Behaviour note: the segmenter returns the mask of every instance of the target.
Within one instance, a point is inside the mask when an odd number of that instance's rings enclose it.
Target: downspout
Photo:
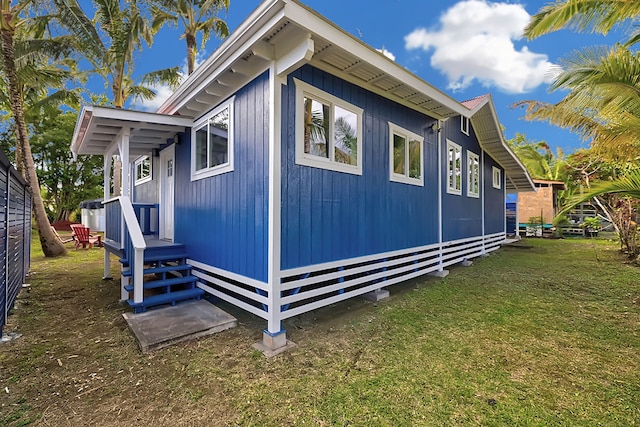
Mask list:
[[[442,165],[443,161],[442,156],[442,139],[441,132],[443,123],[439,118],[436,123],[437,141],[438,172],[438,238],[439,250],[438,254],[439,258],[439,267],[438,271],[443,271],[442,262],[443,249],[442,245],[443,241],[443,221],[442,217],[443,213],[443,209],[442,184],[443,184],[442,177]]]
[[[277,73],[276,66],[276,61],[272,61],[269,71],[269,155],[268,180],[269,184],[268,195],[268,297],[268,325],[263,335],[263,344],[272,349],[286,345],[286,332],[281,329],[281,293],[280,289],[281,249],[281,149],[282,139],[281,124],[282,86],[285,82]]]

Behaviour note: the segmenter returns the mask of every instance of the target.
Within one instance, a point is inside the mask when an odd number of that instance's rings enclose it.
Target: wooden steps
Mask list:
[[[199,300],[205,292],[196,286],[197,278],[191,274],[191,266],[186,264],[187,254],[184,249],[184,245],[167,242],[151,242],[144,251],[143,287],[143,302],[134,302],[133,293],[134,289],[133,278],[133,270],[126,252],[120,260],[125,269],[121,275],[129,281],[124,286],[124,290],[128,292],[130,297],[126,302],[133,308],[135,313],[145,312],[148,308],[168,304],[173,305],[186,300]]]

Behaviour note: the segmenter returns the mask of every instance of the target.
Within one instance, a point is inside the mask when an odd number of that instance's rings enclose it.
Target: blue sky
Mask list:
[[[549,70],[569,53],[581,47],[615,43],[623,37],[619,34],[611,34],[607,37],[563,31],[551,34],[530,42],[519,36],[531,16],[550,0],[509,1],[495,2],[477,0],[451,1],[439,0],[302,0],[305,4],[376,49],[383,49],[399,64],[405,67],[429,83],[461,101],[486,93],[492,94],[500,122],[505,126],[507,139],[513,137],[516,132],[523,133],[531,140],[544,140],[552,147],[559,147],[568,152],[587,144],[571,133],[540,122],[528,122],[522,119],[523,110],[510,108],[514,102],[530,99],[556,103],[564,94],[548,92]],[[172,66],[185,64],[185,43],[176,29],[166,28],[159,33],[153,46],[138,54],[136,74]],[[259,4],[260,0],[232,0],[226,19],[232,32]],[[148,104],[138,103],[134,108],[154,110],[168,94],[167,88],[160,88],[158,101]],[[211,39],[206,46],[203,59],[212,54],[220,43],[219,39]]]

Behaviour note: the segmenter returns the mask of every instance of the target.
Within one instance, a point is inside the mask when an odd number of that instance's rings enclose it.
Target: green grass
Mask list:
[[[250,348],[260,338],[263,321],[225,305],[240,320],[237,328],[191,343],[178,345],[149,355],[140,355],[119,314],[128,309],[117,304],[118,284],[100,282],[102,251],[71,251],[68,259],[46,260],[34,251],[32,288],[12,322],[25,337],[0,350],[0,386],[11,388],[10,403],[1,405],[1,418],[8,426],[35,419],[49,425],[126,424],[183,425],[444,426],[467,425],[498,426],[631,426],[640,424],[640,335],[640,269],[621,256],[615,243],[602,240],[525,240],[529,248],[505,248],[485,258],[476,259],[472,268],[454,267],[445,279],[426,278],[391,287],[392,297],[375,305],[358,298],[287,320],[284,325],[297,348],[269,360]],[[68,303],[82,312],[72,328],[59,320]],[[67,296],[58,305],[48,302],[52,294]]]

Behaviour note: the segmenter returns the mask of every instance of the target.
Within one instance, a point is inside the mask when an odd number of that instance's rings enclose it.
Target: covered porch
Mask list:
[[[121,264],[121,300],[126,301],[138,312],[144,312],[147,307],[195,298],[199,299],[203,292],[195,286],[195,277],[190,274],[190,267],[186,263],[187,256],[184,246],[175,240],[173,234],[173,178],[168,179],[161,174],[173,173],[174,157],[160,156],[169,166],[159,168],[158,177],[159,195],[155,202],[138,203],[133,199],[134,177],[134,163],[142,156],[157,157],[162,151],[171,153],[173,144],[179,141],[179,136],[192,126],[193,120],[187,117],[126,110],[99,106],[87,106],[81,111],[71,145],[73,155],[102,155],[104,159],[104,188],[105,228],[104,277],[109,278],[111,255],[117,256]]]

